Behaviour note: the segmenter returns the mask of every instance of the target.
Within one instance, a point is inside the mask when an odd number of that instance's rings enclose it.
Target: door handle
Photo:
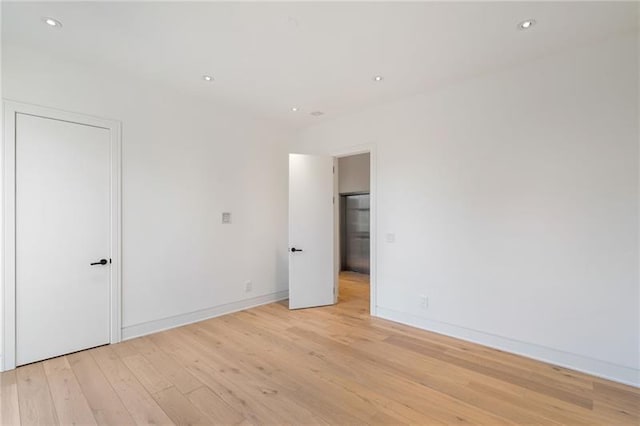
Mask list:
[[[292,247],[291,250],[291,252],[300,252],[304,251],[302,249],[298,249],[294,247]]]
[[[106,265],[108,263],[107,259],[100,259],[100,261],[92,263],[90,263],[91,266],[98,265]]]

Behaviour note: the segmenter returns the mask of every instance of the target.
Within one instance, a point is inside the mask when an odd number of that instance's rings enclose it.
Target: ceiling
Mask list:
[[[217,102],[239,105],[260,115],[302,126],[388,100],[429,90],[455,81],[528,61],[569,48],[638,28],[638,2],[479,2],[352,3],[320,2],[278,3],[134,2],[2,3],[2,43],[15,43],[116,71],[130,74]],[[41,21],[44,16],[55,18],[64,24],[61,29],[50,28]],[[517,23],[530,18],[536,19],[536,25],[525,31],[518,29]],[[213,76],[215,81],[205,82],[201,77],[206,74]],[[380,83],[373,80],[376,74],[385,77]],[[318,117],[309,114],[321,110],[325,114]]]

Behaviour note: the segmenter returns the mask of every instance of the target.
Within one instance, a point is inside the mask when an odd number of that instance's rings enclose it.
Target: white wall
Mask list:
[[[9,99],[119,120],[123,129],[123,315],[124,336],[129,336],[251,304],[287,296],[287,167],[286,134],[273,125],[218,107],[199,99],[187,98],[162,88],[80,64],[69,63],[41,52],[5,45],[3,51],[3,95]],[[232,212],[232,225],[221,225],[222,211]],[[253,291],[245,293],[246,280],[253,281]],[[212,90],[204,84],[203,90]]]
[[[623,381],[640,385],[640,332],[638,262],[638,60],[637,37],[632,35],[613,39],[427,93],[369,109],[358,114],[317,125],[303,132],[291,151],[313,153],[337,153],[357,144],[375,144],[377,176],[377,312],[381,316]],[[421,310],[419,295],[429,296],[429,309]],[[395,243],[386,243],[385,234],[395,233]]]
[[[365,153],[338,158],[338,179],[339,193],[369,192],[370,188],[370,153]]]

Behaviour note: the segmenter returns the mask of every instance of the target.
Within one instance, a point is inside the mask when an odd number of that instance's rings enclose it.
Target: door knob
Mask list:
[[[291,250],[291,252],[301,252],[304,250],[300,249],[296,249],[295,247],[292,247]]]
[[[97,265],[106,265],[108,263],[107,259],[100,259],[100,261],[89,264],[92,266]]]

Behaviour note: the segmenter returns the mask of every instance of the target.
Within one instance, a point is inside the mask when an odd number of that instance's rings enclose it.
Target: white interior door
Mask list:
[[[16,117],[16,364],[20,365],[108,343],[110,338],[110,133],[108,129],[18,113]],[[90,265],[104,259],[103,264]]]
[[[289,308],[294,309],[334,304],[334,296],[336,275],[334,249],[334,191],[333,158],[328,156],[317,156],[297,154],[289,154]]]

